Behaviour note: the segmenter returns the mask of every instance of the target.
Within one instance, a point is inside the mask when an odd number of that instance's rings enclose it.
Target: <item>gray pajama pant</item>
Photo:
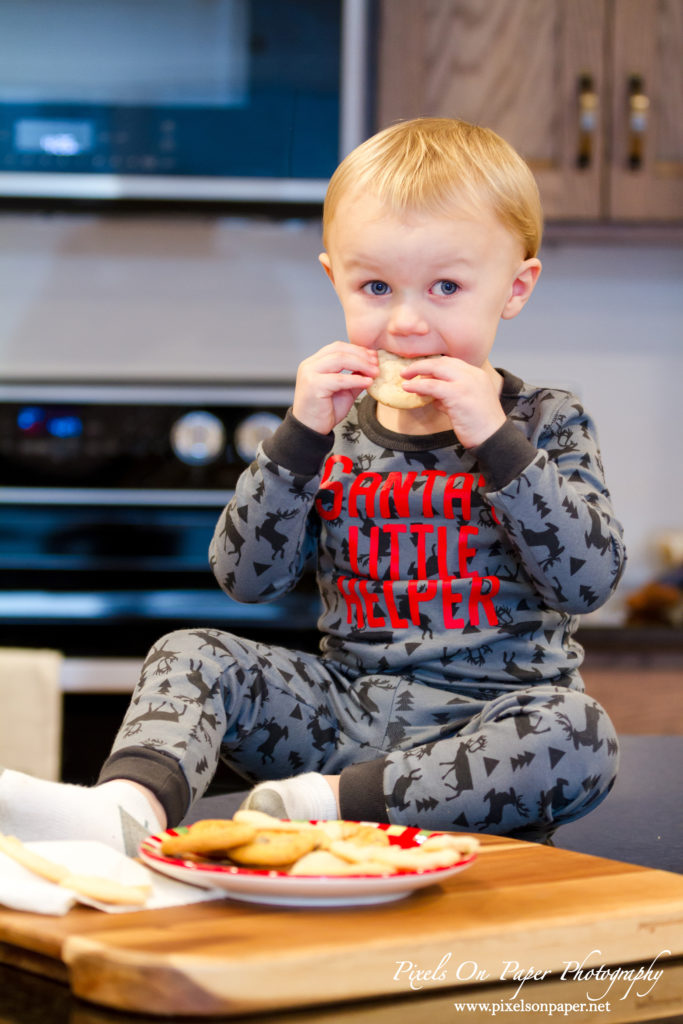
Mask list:
[[[100,779],[130,777],[156,791],[169,815],[169,825],[176,824],[209,786],[221,757],[250,783],[313,771],[341,775],[341,815],[432,828],[521,835],[547,831],[584,815],[601,801],[614,783],[618,762],[618,742],[612,723],[601,707],[579,689],[542,684],[507,692],[491,700],[478,700],[401,675],[361,675],[320,656],[265,645],[211,629],[191,629],[168,634],[152,648]],[[164,765],[165,783],[154,783]]]

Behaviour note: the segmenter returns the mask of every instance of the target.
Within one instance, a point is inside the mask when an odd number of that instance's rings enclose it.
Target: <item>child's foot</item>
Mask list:
[[[316,773],[308,773],[287,779],[260,783],[252,790],[242,804],[240,809],[256,810],[274,817],[296,820],[325,820],[338,818],[339,811],[335,794],[323,775]]]
[[[99,840],[130,856],[136,856],[140,841],[149,834],[161,831],[162,826],[145,796],[135,785],[122,780],[116,780],[91,788],[43,780],[16,771],[0,768],[0,832],[15,836],[24,841],[60,839]]]

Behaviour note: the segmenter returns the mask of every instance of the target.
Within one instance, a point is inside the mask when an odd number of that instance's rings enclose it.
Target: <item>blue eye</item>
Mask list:
[[[445,296],[449,296],[453,295],[458,291],[459,287],[456,283],[450,280],[440,280],[435,283],[433,290],[438,294]]]
[[[378,296],[389,294],[390,288],[386,282],[379,280],[372,280],[362,287],[366,291],[370,294]]]

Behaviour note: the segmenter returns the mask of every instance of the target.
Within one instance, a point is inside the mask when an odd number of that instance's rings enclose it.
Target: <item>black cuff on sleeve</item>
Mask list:
[[[536,457],[537,451],[535,447],[514,424],[508,419],[491,437],[471,450],[479,462],[489,490],[501,490],[521,473]]]
[[[185,815],[191,803],[191,796],[189,786],[178,761],[161,751],[143,747],[129,747],[111,755],[102,767],[97,784],[118,779],[124,779],[136,782],[152,791],[163,807],[167,816],[167,827],[173,827],[179,823]]]
[[[323,435],[301,423],[289,409],[283,422],[271,436],[264,441],[263,448],[267,457],[280,466],[299,476],[311,478],[318,473],[325,458],[332,448],[334,441],[334,433]]]
[[[340,778],[340,813],[343,820],[364,820],[383,823],[388,821],[383,789],[384,758],[347,766],[342,770]]]

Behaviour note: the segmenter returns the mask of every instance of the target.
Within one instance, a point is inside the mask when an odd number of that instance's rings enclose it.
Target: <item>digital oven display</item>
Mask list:
[[[76,438],[81,436],[83,432],[83,421],[82,416],[75,412],[67,409],[58,409],[29,405],[19,409],[16,419],[16,425],[21,436],[37,438]]]

